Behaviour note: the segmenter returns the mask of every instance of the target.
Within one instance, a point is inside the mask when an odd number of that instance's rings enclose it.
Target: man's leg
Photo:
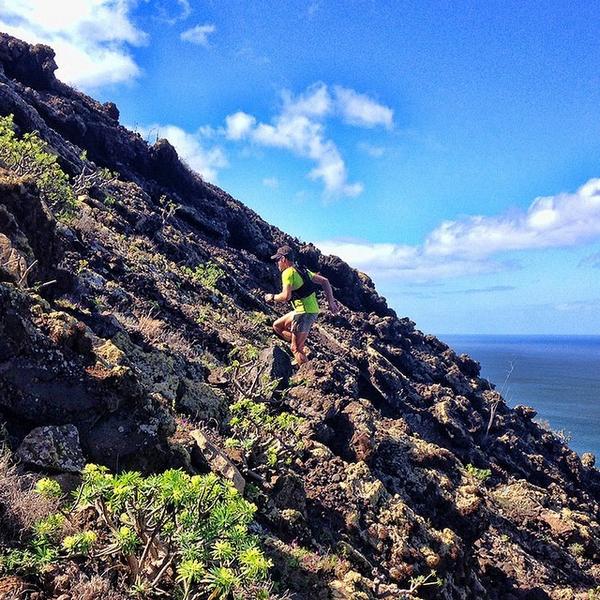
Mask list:
[[[291,332],[294,313],[293,310],[285,315],[276,320],[273,324],[273,329],[276,334],[283,339],[289,343],[292,341],[292,334]]]
[[[308,336],[308,332],[295,332],[291,334],[291,349],[294,356],[298,365],[301,365],[309,361],[304,351],[305,347],[305,342]]]

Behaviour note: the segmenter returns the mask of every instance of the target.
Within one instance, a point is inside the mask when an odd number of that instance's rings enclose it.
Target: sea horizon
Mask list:
[[[595,334],[559,333],[476,333],[463,332],[459,333],[431,333],[437,338],[443,341],[444,337],[521,337],[558,338],[600,338],[600,333]]]
[[[459,354],[465,353],[481,364],[481,376],[491,382],[502,395],[509,406],[513,407],[519,404],[530,406],[537,411],[536,420],[548,423],[551,429],[571,438],[567,445],[578,453],[591,452],[600,457],[600,360],[600,334],[442,334],[436,336]]]

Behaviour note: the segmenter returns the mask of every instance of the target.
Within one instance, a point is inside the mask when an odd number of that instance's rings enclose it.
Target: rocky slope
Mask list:
[[[509,408],[491,384],[479,376],[479,366],[391,311],[367,276],[276,229],[220,189],[204,182],[184,165],[166,139],[151,145],[119,124],[119,111],[111,102],[103,105],[55,80],[53,51],[0,34],[0,115],[13,114],[19,134],[36,130],[74,182],[102,166],[118,175],[112,180],[92,180],[79,194],[75,212],[67,217],[45,202],[35,179],[0,169],[0,416],[5,422],[7,440],[26,470],[77,473],[87,461],[150,472],[176,466],[193,473],[211,469],[234,478],[258,506],[257,524],[274,564],[272,575],[293,598],[516,598],[589,599],[600,593],[600,475],[590,454],[581,459],[554,434],[534,422],[535,411],[526,407]],[[284,242],[297,249],[304,265],[328,277],[343,308],[338,316],[323,315],[311,338],[312,360],[294,373],[268,327],[277,314],[261,301],[265,291],[277,291],[279,275],[268,257]],[[299,417],[293,451],[286,452],[289,434],[273,433],[283,460],[271,460],[233,443],[232,403],[248,397],[264,401],[268,414]],[[38,598],[76,597],[75,590],[36,580],[33,584]],[[441,585],[418,586],[434,569]],[[14,546],[16,537],[2,533],[0,545]],[[0,521],[11,513],[0,494]]]

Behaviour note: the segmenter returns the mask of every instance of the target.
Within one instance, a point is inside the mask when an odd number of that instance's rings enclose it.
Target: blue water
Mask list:
[[[466,353],[481,364],[482,369],[481,376],[491,381],[502,394],[510,407],[523,404],[536,408],[538,414],[536,418],[546,420],[554,430],[563,430],[572,436],[569,446],[578,453],[593,452],[600,461],[600,336],[502,336],[480,335],[440,335],[439,338],[459,353]]]

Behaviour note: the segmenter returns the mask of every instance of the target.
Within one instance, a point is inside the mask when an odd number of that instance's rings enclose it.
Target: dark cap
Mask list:
[[[280,258],[285,257],[292,261],[294,260],[294,252],[290,246],[284,245],[286,246],[279,247],[275,255],[271,256],[271,259],[275,260],[279,260]]]

